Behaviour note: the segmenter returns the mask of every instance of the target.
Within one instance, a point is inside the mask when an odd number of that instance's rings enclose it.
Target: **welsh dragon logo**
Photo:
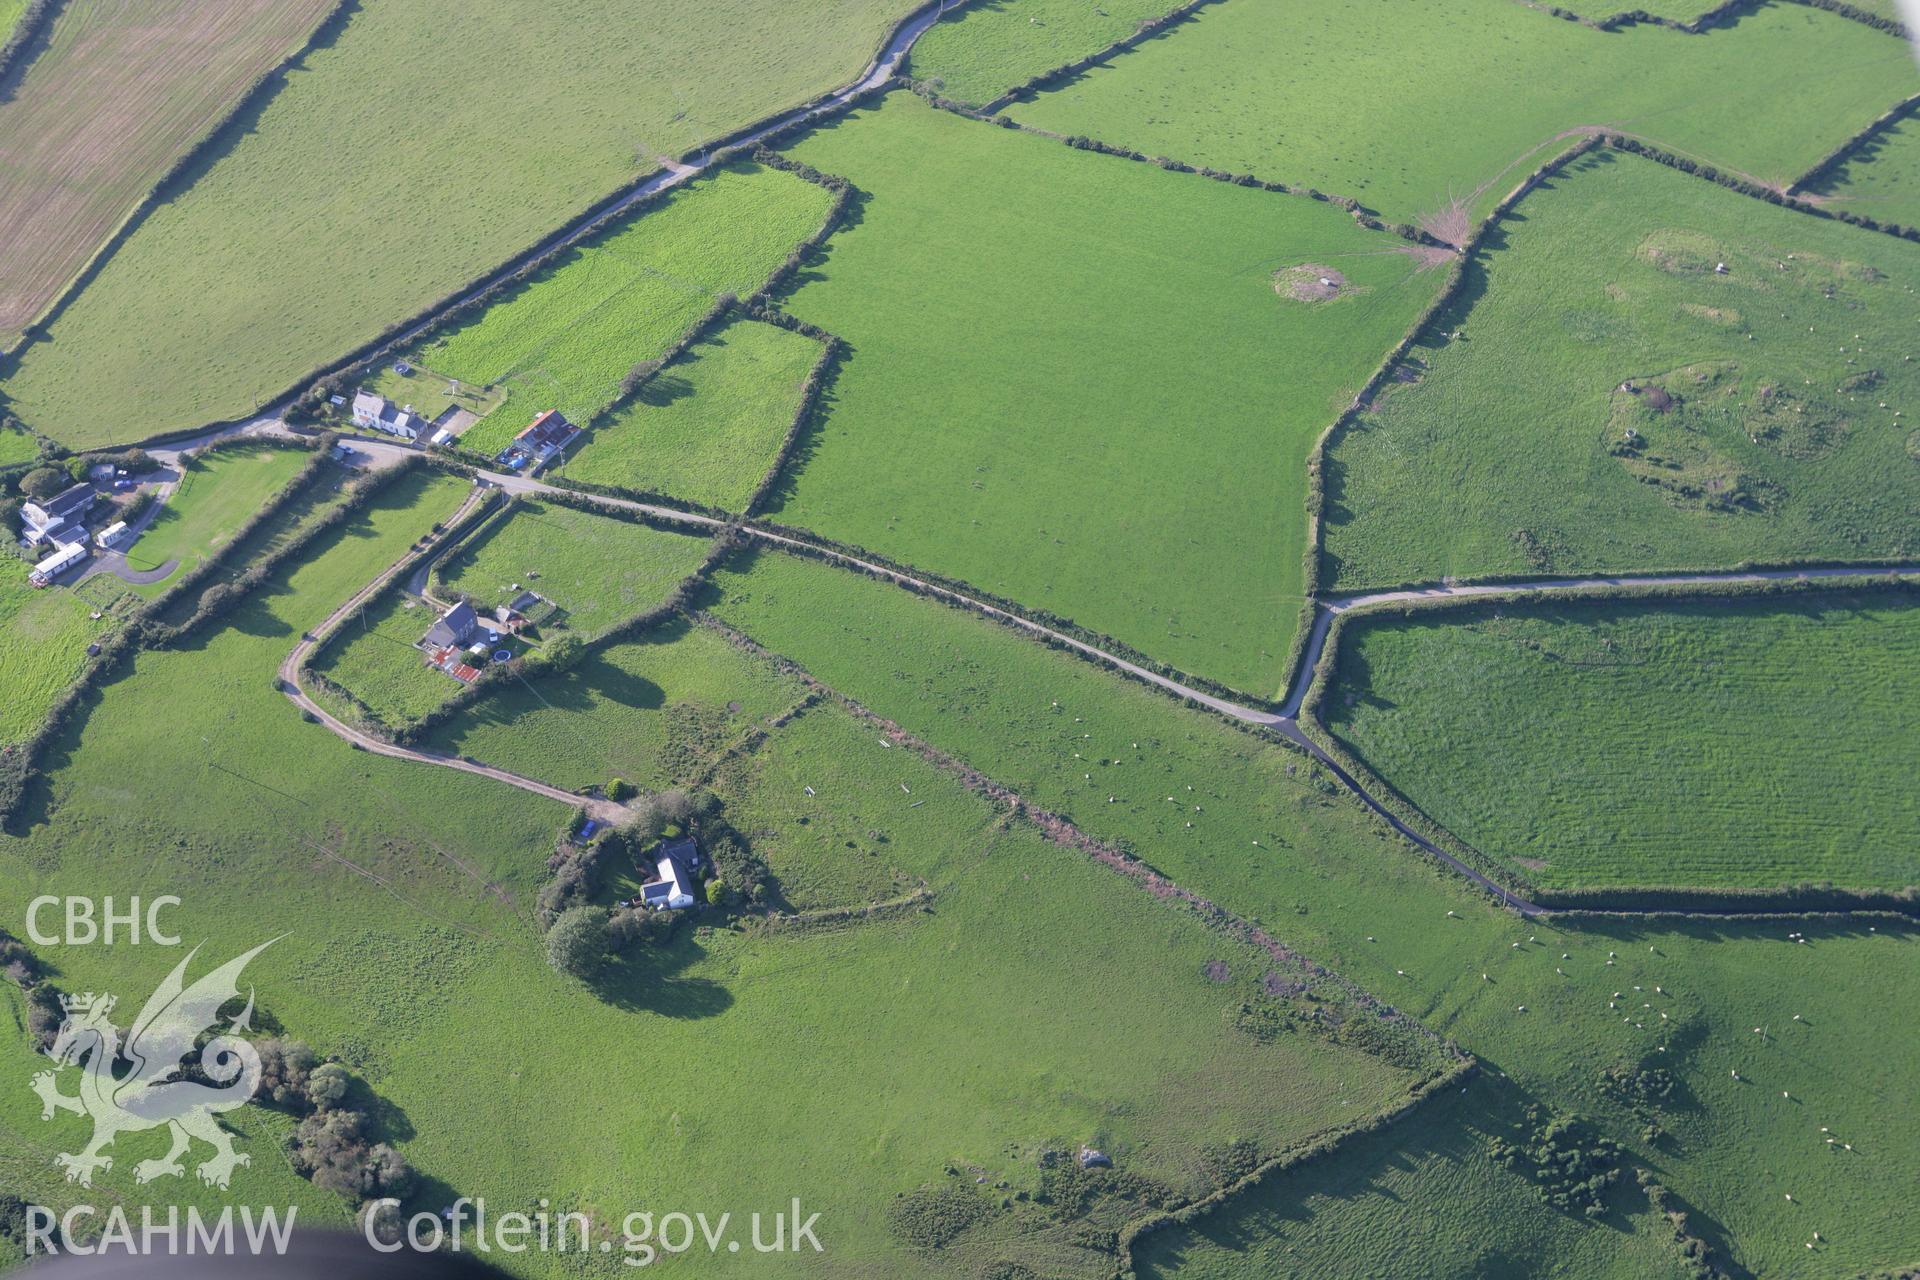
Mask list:
[[[183,976],[198,947],[178,964],[147,1001],[123,1041],[110,1016],[116,1002],[112,995],[90,993],[61,998],[66,1016],[48,1053],[57,1066],[34,1076],[31,1085],[43,1101],[43,1121],[62,1111],[90,1116],[95,1124],[91,1140],[79,1154],[59,1153],[54,1160],[70,1181],[90,1187],[95,1170],[112,1168],[112,1158],[102,1153],[120,1134],[167,1126],[172,1146],[163,1158],[142,1160],[134,1169],[137,1182],[184,1174],[182,1160],[196,1139],[213,1147],[213,1154],[195,1170],[203,1182],[225,1189],[235,1168],[250,1163],[250,1156],[234,1151],[231,1136],[219,1127],[215,1116],[242,1106],[253,1096],[262,1076],[261,1058],[253,1045],[239,1034],[249,1028],[254,1002],[250,988],[245,1008],[230,1022],[228,1030],[199,1045],[199,1073],[214,1084],[182,1078],[186,1058],[193,1053],[202,1033],[214,1027],[221,1007],[239,996],[238,983],[242,969],[272,941],[241,955],[186,987]],[[83,1068],[76,1097],[59,1092],[58,1074],[71,1065]],[[117,1074],[116,1062],[123,1059],[132,1069]]]

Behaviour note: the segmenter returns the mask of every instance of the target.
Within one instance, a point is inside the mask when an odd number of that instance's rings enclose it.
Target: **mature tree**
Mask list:
[[[548,931],[546,938],[549,963],[560,973],[583,979],[590,977],[603,966],[608,945],[607,917],[605,911],[586,905],[576,905],[563,911]]]
[[[54,496],[72,482],[63,471],[52,467],[41,467],[27,472],[19,481],[19,489],[30,498],[42,499]]]
[[[321,1064],[312,1070],[307,1078],[307,1096],[314,1107],[324,1110],[336,1107],[346,1096],[351,1083],[351,1076],[341,1065],[329,1062]]]

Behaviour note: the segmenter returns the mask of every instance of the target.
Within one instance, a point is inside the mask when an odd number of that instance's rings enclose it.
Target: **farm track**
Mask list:
[[[821,543],[741,522],[651,503],[591,495],[608,506],[717,532],[731,527],[757,542],[809,555],[949,601],[1086,656],[1196,705],[1291,742],[1328,769],[1366,806],[1409,842],[1525,917],[1545,914],[1548,909],[1516,895],[1443,849],[1401,820],[1299,726],[1298,717],[1337,614],[1370,606],[1479,596],[1513,598],[1627,585],[1712,587],[1725,584],[1920,574],[1920,565],[1872,566],[1584,577],[1466,584],[1323,597],[1287,699],[1276,712],[1217,696],[976,597]],[[845,88],[764,121],[680,162],[666,162],[662,172],[563,227],[531,249],[447,301],[429,317],[354,354],[334,367],[343,370],[417,341],[435,328],[444,312],[483,293],[512,271],[583,241],[614,216],[663,191],[692,180],[713,168],[724,151],[753,145],[798,123],[823,121],[895,76],[922,33],[969,0],[935,0],[906,18],[860,78]],[[574,795],[516,774],[454,757],[393,746],[355,730],[318,707],[293,678],[314,643],[304,638],[281,668],[286,694],[343,739],[379,754],[461,769],[593,811],[597,803],[617,822],[625,807]],[[413,582],[423,587],[433,558],[445,549],[438,544],[402,559],[328,618],[322,631],[413,564]],[[219,425],[169,448],[174,454],[231,434],[273,434],[285,430],[282,404],[254,419]],[[478,480],[514,494],[573,492],[529,477],[479,470]],[[355,436],[378,466],[416,451],[389,441]],[[1563,130],[1514,161],[1516,165],[1558,139],[1594,132],[1597,125]]]
[[[321,637],[414,565],[416,559],[428,564],[442,548],[448,534],[487,493],[477,485],[454,514],[444,521],[445,531],[434,536],[425,548],[411,549],[304,634],[278,668],[279,687],[289,700],[342,740],[373,754],[449,768],[497,781],[581,809],[603,822],[618,823],[631,815],[626,806],[609,800],[578,795],[510,771],[460,757],[403,747],[384,741],[342,722],[313,699],[299,682],[304,663],[321,642]]]
[[[1298,725],[1298,714],[1337,614],[1370,607],[1469,598],[1522,599],[1625,586],[1711,588],[1724,585],[1920,575],[1920,564],[1848,566],[1769,570],[1736,570],[1680,574],[1587,576],[1512,582],[1490,582],[1388,590],[1323,598],[1300,669],[1286,701],[1278,712],[1239,704],[1107,652],[1090,643],[970,595],[892,567],[800,537],[726,519],[641,501],[593,495],[594,502],[715,532],[731,527],[758,543],[823,559],[835,565],[884,579],[968,609],[1078,653],[1196,705],[1277,736],[1299,747],[1338,778],[1364,805],[1419,849],[1526,918],[1546,914],[1549,909],[1520,897],[1428,839],[1397,816]],[[378,744],[382,754],[463,768],[579,804],[583,799],[502,771],[472,766],[454,758]],[[480,470],[478,479],[511,494],[581,495],[530,477]],[[402,458],[414,451],[395,443],[354,437],[377,460]],[[335,613],[340,617],[376,591],[403,566],[396,566]],[[324,723],[351,742],[376,742],[321,712]],[[442,549],[437,546],[421,555],[425,564]],[[283,680],[291,667],[283,663]]]

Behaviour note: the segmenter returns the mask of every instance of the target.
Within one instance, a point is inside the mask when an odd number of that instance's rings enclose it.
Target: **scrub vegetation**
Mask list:
[[[1580,1118],[1622,1149],[1624,1193],[1644,1168],[1692,1215],[1695,1233],[1756,1275],[1897,1267],[1920,1250],[1896,1177],[1904,1145],[1920,1135],[1920,1116],[1888,1100],[1920,1086],[1920,1067],[1901,1048],[1918,1030],[1900,985],[1920,978],[1920,936],[1897,917],[1693,920],[1588,917],[1519,921],[1380,825],[1304,755],[975,616],[884,583],[787,556],[763,555],[719,576],[721,616],[835,688],[1092,835],[1131,849],[1181,886],[1234,909],[1492,1064],[1521,1090],[1504,1123],[1525,1125],[1524,1103]],[[1665,1098],[1623,1097],[1610,1070],[1663,1069],[1675,1082]],[[1429,1182],[1437,1197],[1404,1210],[1446,1217],[1459,1209],[1445,1182]]]
[[[1239,1161],[1366,1118],[1403,1097],[1416,1072],[1307,1028],[1258,1037],[1235,1027],[1236,1010],[1264,998],[1272,956],[1025,826],[1006,827],[992,805],[905,749],[853,753],[870,736],[829,706],[811,710],[717,782],[723,803],[746,819],[796,810],[831,841],[799,833],[768,846],[776,875],[862,894],[870,858],[837,838],[863,840],[894,873],[931,894],[930,907],[830,924],[672,930],[583,983],[550,971],[532,910],[566,807],[459,773],[357,752],[296,714],[264,677],[295,637],[452,511],[460,485],[423,476],[397,483],[369,512],[235,610],[234,625],[183,648],[141,654],[66,735],[25,835],[0,841],[0,865],[22,893],[0,920],[14,932],[32,894],[80,892],[108,877],[124,894],[178,893],[182,927],[219,958],[285,934],[248,972],[276,1023],[364,1076],[405,1124],[402,1151],[423,1182],[411,1209],[432,1210],[460,1194],[522,1204],[565,1187],[566,1206],[619,1220],[614,1207],[686,1194],[770,1212],[800,1184],[839,1248],[893,1271],[972,1273],[983,1261],[1112,1270],[1113,1256],[1077,1214],[1145,1212],[1138,1199],[1204,1195]],[[63,984],[138,997],[179,958],[165,947],[48,947]],[[961,1250],[929,1255],[917,1217],[894,1212],[897,1195],[979,1194]],[[306,1205],[310,1194],[290,1179],[275,1116],[235,1115],[264,1187]],[[44,1127],[24,1090],[0,1104],[9,1152],[72,1144],[82,1120]],[[175,1193],[170,1184],[136,1185],[131,1168],[163,1139],[127,1136],[93,1194],[129,1204]],[[629,1118],[629,1141],[607,1144],[601,1108],[551,1107],[554,1098],[672,1097]],[[1117,1174],[1060,1180],[1083,1142],[1111,1154]],[[61,1207],[79,1191],[45,1178],[22,1183]],[[524,1270],[565,1275],[568,1259],[527,1254]],[[819,1176],[822,1133],[845,1155]],[[766,1045],[806,1043],[805,1054],[768,1054]],[[992,1064],[984,1073],[955,1073],[961,1059]],[[445,1073],[450,1050],[462,1062],[456,1088]]]

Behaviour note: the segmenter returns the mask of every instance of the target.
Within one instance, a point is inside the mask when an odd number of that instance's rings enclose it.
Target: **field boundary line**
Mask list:
[[[0,346],[0,368],[43,335],[46,327],[56,321],[182,178],[243,114],[257,106],[263,107],[285,82],[286,71],[336,35],[359,7],[362,0],[335,0],[331,9],[321,15],[303,39],[236,94],[226,109],[209,121],[206,129],[177,157],[92,250],[78,268],[26,324],[10,344]],[[0,61],[0,103],[6,100],[4,61]],[[56,7],[65,0],[53,0]]]
[[[1920,107],[1920,92],[1901,101],[1840,144],[1806,171],[1788,183],[1784,190],[1784,194],[1798,198],[1807,187],[1831,175],[1850,161],[1856,153],[1864,148],[1893,126],[1913,114],[1916,107]]]
[[[0,106],[13,98],[19,80],[35,59],[28,54],[38,55],[49,41],[50,29],[68,0],[28,0],[8,37],[0,47]]]
[[[301,684],[305,660],[351,613],[414,566],[421,557],[434,555],[467,514],[492,490],[476,485],[449,519],[441,533],[431,535],[427,546],[410,548],[303,635],[279,666],[275,676],[282,692],[292,704],[349,745],[373,754],[445,767],[491,779],[586,811],[592,816],[616,824],[631,816],[626,805],[597,797],[579,795],[500,768],[459,757],[431,753],[389,743],[340,721],[311,697]]]
[[[1271,959],[1308,978],[1331,982],[1369,1012],[1419,1028],[1431,1046],[1447,1049],[1447,1042],[1418,1019],[1383,1001],[1352,980],[1308,958],[1257,924],[1182,886],[1125,846],[1087,834],[1068,817],[1033,805],[1019,793],[813,675],[798,661],[768,648],[715,615],[702,611],[688,615],[695,623],[711,629],[826,700],[830,700],[947,776],[1029,824],[1053,844],[1077,851],[1142,885],[1154,898],[1180,901],[1210,926],[1265,952]],[[1457,1062],[1466,1056],[1452,1048]]]
[[[149,445],[192,439],[240,426],[264,416],[279,417],[300,405],[321,383],[344,376],[422,338],[453,317],[461,308],[485,302],[492,294],[538,271],[551,259],[675,188],[747,154],[751,147],[793,130],[818,124],[860,105],[873,93],[887,91],[913,43],[943,15],[972,0],[929,0],[900,19],[890,30],[860,76],[842,87],[765,117],[683,153],[681,158],[634,177],[531,245],[339,355],[316,364],[280,392],[259,401],[235,417],[145,438],[138,443]],[[0,358],[0,371],[10,371],[28,344]]]
[[[1541,911],[1615,910],[1624,915],[1683,914],[1703,917],[1799,915],[1811,907],[1843,913],[1892,912],[1920,915],[1920,899],[1900,891],[1868,889],[1721,889],[1697,886],[1664,886],[1543,889],[1447,828],[1391,783],[1327,725],[1321,711],[1337,682],[1340,648],[1347,626],[1519,604],[1618,602],[1628,607],[1653,608],[1706,600],[1791,599],[1863,592],[1908,595],[1920,590],[1919,563],[1898,574],[1822,570],[1817,577],[1787,573],[1704,575],[1623,581],[1595,579],[1513,585],[1505,589],[1490,585],[1423,593],[1383,593],[1326,606],[1316,628],[1316,662],[1291,700],[1296,709],[1294,727],[1360,781],[1352,785],[1394,812],[1388,819],[1421,844],[1447,844],[1509,883]],[[1635,909],[1618,903],[1688,901],[1688,907]]]

